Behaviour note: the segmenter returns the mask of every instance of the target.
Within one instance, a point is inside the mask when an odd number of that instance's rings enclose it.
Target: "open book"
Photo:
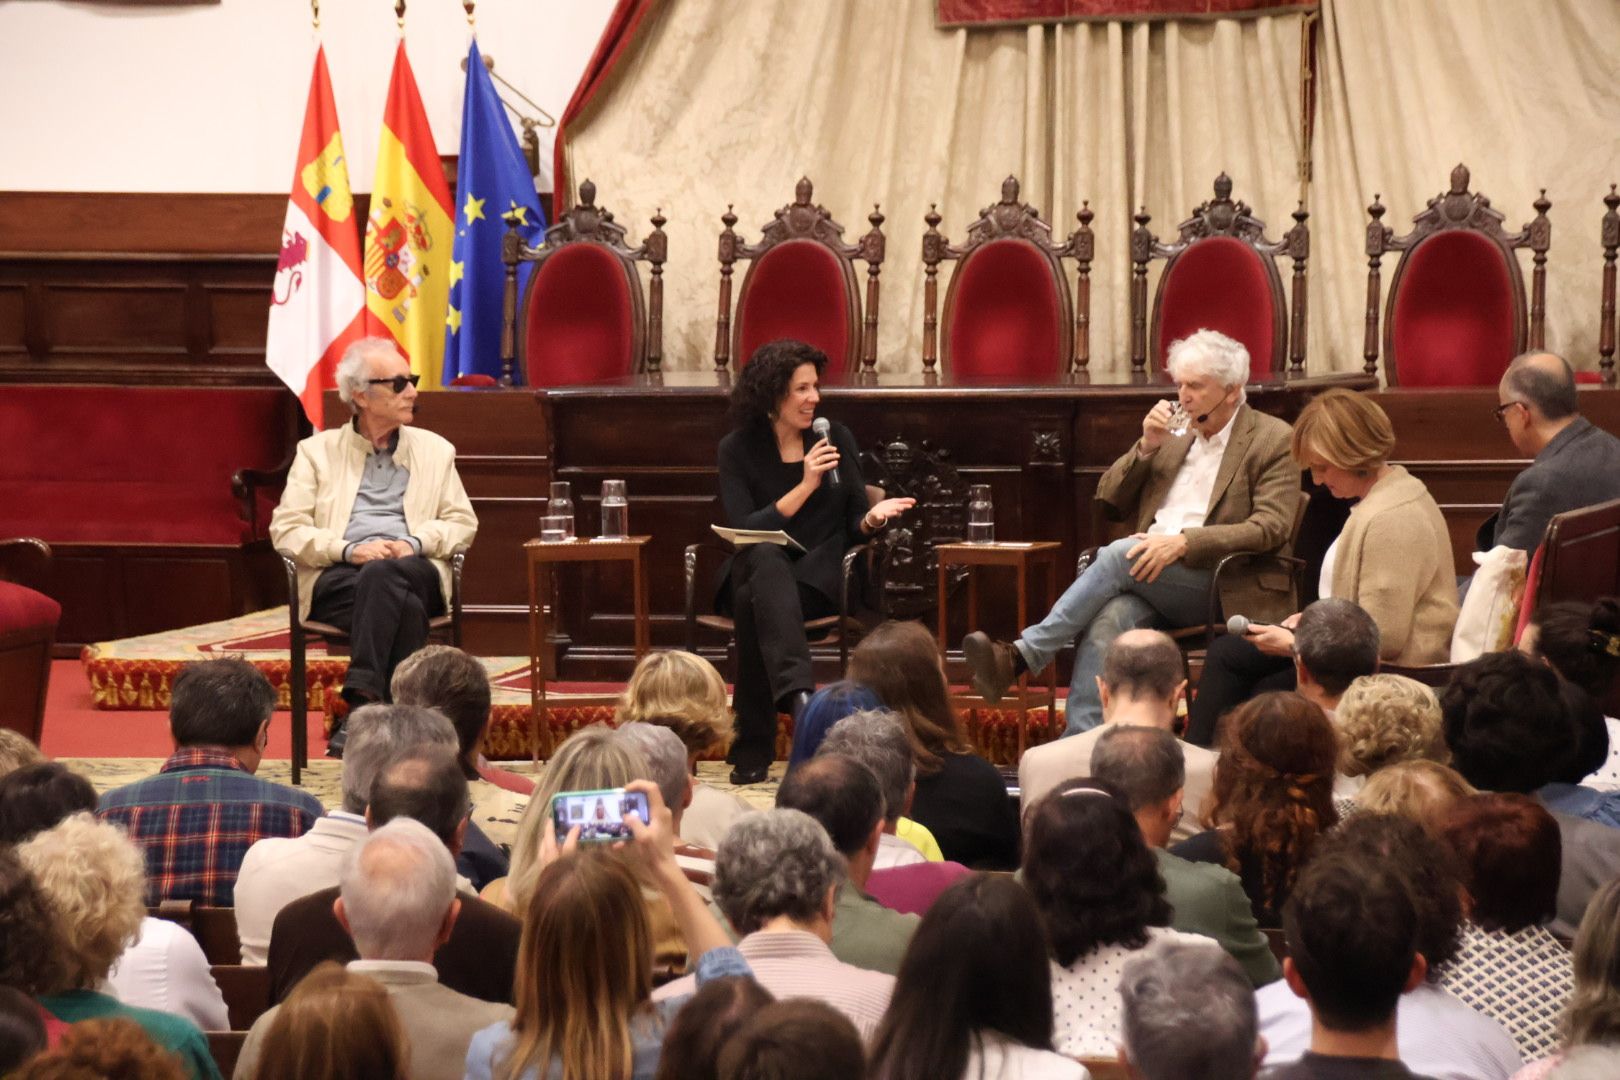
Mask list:
[[[806,549],[785,532],[781,530],[761,530],[735,529],[719,525],[710,525],[716,535],[737,547],[763,543],[789,547],[803,553]]]

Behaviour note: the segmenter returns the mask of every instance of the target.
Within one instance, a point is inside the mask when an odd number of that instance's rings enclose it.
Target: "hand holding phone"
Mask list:
[[[631,832],[624,820],[626,815],[635,814],[645,825],[651,821],[651,812],[646,794],[640,791],[615,788],[589,791],[562,792],[553,797],[551,809],[554,831],[559,848],[564,842],[570,830],[578,827],[580,843],[611,843],[631,839]]]

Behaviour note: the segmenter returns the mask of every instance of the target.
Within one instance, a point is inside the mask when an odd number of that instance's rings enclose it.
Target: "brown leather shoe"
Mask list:
[[[1012,644],[993,640],[983,632],[975,631],[967,635],[962,642],[962,651],[971,673],[971,680],[974,687],[987,703],[996,705],[1016,679],[1015,649]]]

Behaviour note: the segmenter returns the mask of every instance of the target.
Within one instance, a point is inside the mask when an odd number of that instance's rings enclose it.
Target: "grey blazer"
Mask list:
[[[1500,511],[1484,522],[1476,537],[1476,548],[1483,551],[1501,545],[1532,552],[1540,545],[1549,520],[1557,514],[1620,498],[1620,439],[1579,416],[1554,438],[1512,482]]]

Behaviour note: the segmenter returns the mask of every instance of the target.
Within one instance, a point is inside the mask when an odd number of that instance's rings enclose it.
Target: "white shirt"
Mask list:
[[[242,949],[242,963],[252,965],[265,965],[274,920],[281,910],[293,901],[338,884],[341,862],[349,850],[368,835],[364,817],[335,809],[316,821],[308,833],[296,838],[267,838],[257,841],[245,853],[233,891],[238,935]]]
[[[210,965],[200,945],[186,929],[169,920],[144,917],[136,940],[126,949],[111,971],[104,989],[127,1005],[152,1009],[185,1017],[205,1031],[230,1030],[227,1006],[210,972]]]
[[[1605,716],[1609,739],[1609,755],[1604,765],[1581,781],[1581,785],[1604,791],[1620,791],[1620,720]]]
[[[691,844],[717,850],[733,820],[755,811],[753,806],[736,796],[700,782],[694,782],[692,788],[692,802],[682,814],[682,839]]]
[[[1186,529],[1201,527],[1205,521],[1218,472],[1237,412],[1235,411],[1220,431],[1208,438],[1195,433],[1185,459],[1148,531],[1152,534],[1174,535]]]
[[[923,853],[913,845],[897,836],[884,832],[880,837],[880,842],[873,866],[874,870],[887,869],[927,862]]]
[[[1054,1023],[1053,1041],[1058,1052],[1074,1057],[1115,1055],[1120,1038],[1121,1012],[1119,982],[1124,964],[1136,951],[1117,944],[1108,944],[1092,951],[1065,968],[1051,962]],[[1163,940],[1189,944],[1218,945],[1214,940],[1202,935],[1185,933],[1162,927],[1150,927],[1147,932],[1149,944]]]
[[[1516,1046],[1501,1024],[1475,1011],[1452,994],[1432,984],[1426,983],[1401,997],[1397,1014],[1397,1041],[1401,1061],[1414,1073],[1437,1080],[1507,1080],[1524,1064]],[[1255,992],[1261,1034],[1269,1046],[1264,1064],[1269,1068],[1297,1061],[1310,1046],[1312,1024],[1308,1004],[1293,993],[1282,979]]]
[[[1318,599],[1332,598],[1332,581],[1336,563],[1337,551],[1340,537],[1336,536],[1329,546],[1324,554],[1318,584]]]
[[[977,1040],[970,1044],[969,1060],[961,1080],[1089,1080],[1089,1072],[1075,1060],[1054,1052],[1034,1049],[1014,1041],[995,1031],[984,1031],[982,1035],[982,1053]]]

